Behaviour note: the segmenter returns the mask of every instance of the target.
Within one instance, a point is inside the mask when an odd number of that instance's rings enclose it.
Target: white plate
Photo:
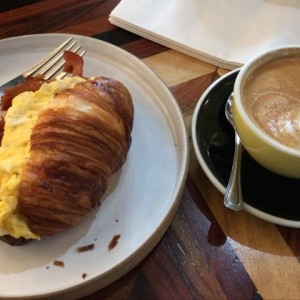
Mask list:
[[[104,75],[119,80],[127,86],[133,98],[135,114],[132,145],[126,162],[121,171],[113,177],[108,191],[100,208],[92,213],[79,225],[63,233],[18,247],[13,247],[0,242],[0,297],[8,298],[19,297],[40,297],[78,298],[100,289],[116,280],[130,270],[145,257],[158,242],[169,226],[179,205],[187,173],[188,155],[188,141],[181,111],[169,90],[162,82],[147,66],[134,56],[113,45],[91,38],[73,35],[86,50],[84,76]],[[43,34],[6,39],[0,41],[0,85],[25,70],[71,35],[60,34]],[[116,234],[121,234],[118,244],[112,251],[107,250],[109,243]],[[77,247],[94,244],[95,248],[91,251],[80,253],[76,252]],[[64,262],[65,267],[58,267],[52,264],[56,260]]]

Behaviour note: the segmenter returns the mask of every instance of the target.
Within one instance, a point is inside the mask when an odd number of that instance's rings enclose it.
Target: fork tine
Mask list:
[[[55,75],[59,70],[63,68],[65,62],[64,61],[63,56],[63,52],[56,58],[58,59],[52,60],[50,64],[45,66],[44,69],[39,73],[43,74],[45,79],[49,79]],[[71,46],[67,48],[67,50],[71,50],[76,53],[81,49],[81,45],[78,46],[74,49],[71,48],[77,43],[76,42],[72,44],[72,47]],[[51,66],[51,70],[50,68]]]
[[[2,97],[4,94],[6,89],[10,88],[24,82],[27,76],[34,76],[41,73],[46,80],[53,78],[63,67],[65,62],[64,63],[63,54],[64,50],[70,50],[76,53],[81,49],[81,45],[78,45],[77,41],[73,41],[73,38],[71,37],[58,47],[54,50],[51,53],[41,60],[34,66],[28,70],[3,84],[0,87],[0,108],[2,104]],[[61,79],[65,77],[69,73],[62,72],[56,76],[56,79]],[[82,57],[86,52],[84,49],[79,55]],[[74,45],[77,48],[73,49]]]
[[[48,70],[49,70],[59,62],[63,57],[63,52],[58,52],[56,56],[55,55],[39,69],[38,68],[38,73],[44,75],[42,74],[46,74]],[[59,50],[65,49],[63,50],[68,50],[72,49],[73,46],[76,45],[77,42],[76,41],[71,44],[71,45],[64,49],[65,48],[63,48]],[[33,73],[35,73],[34,71]]]
[[[51,52],[51,53],[41,60],[34,66],[30,69],[26,71],[23,75],[25,77],[32,75],[36,72],[42,67],[58,53],[67,45],[74,39],[72,38],[70,38],[67,40],[57,48]]]
[[[51,52],[48,56],[43,59],[36,65],[30,69],[30,70],[23,74],[25,76],[34,76],[38,74],[43,75],[43,78],[47,80],[52,78],[56,74],[63,68],[65,62],[63,56],[65,50],[69,50],[77,53],[81,49],[81,45],[78,45],[77,41],[73,41],[73,38],[70,38],[62,44],[57,48]],[[60,73],[59,75],[62,79],[68,74]],[[85,54],[85,50],[79,55],[83,56]]]

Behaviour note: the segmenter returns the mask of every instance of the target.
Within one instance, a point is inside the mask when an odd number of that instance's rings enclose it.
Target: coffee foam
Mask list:
[[[294,58],[286,57],[265,64],[254,71],[248,79],[244,86],[242,93],[243,101],[246,109],[250,114],[251,117],[265,132],[278,141],[290,147],[300,150],[300,57]]]

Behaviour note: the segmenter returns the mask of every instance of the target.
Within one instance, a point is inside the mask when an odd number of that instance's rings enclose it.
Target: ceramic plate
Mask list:
[[[68,298],[78,298],[98,290],[122,276],[143,259],[158,242],[169,226],[179,204],[187,172],[188,154],[188,143],[183,118],[175,100],[165,85],[146,65],[132,55],[110,44],[92,38],[73,36],[87,51],[85,57],[84,76],[101,75],[114,78],[121,81],[128,87],[133,99],[135,111],[132,145],[125,165],[112,179],[108,190],[99,209],[90,214],[81,224],[63,233],[18,247],[13,247],[0,242],[0,297],[15,298],[33,298],[52,297],[57,299]],[[70,36],[62,34],[46,34],[17,37],[0,41],[0,64],[1,84],[25,70],[56,47]],[[120,235],[117,246],[109,252],[108,245],[115,235]],[[91,244],[95,245],[93,250],[80,253],[76,249]],[[53,265],[55,261],[62,262],[65,267]]]
[[[235,70],[222,77],[209,87],[200,99],[197,105],[193,116],[192,129],[193,144],[200,164],[208,177],[220,192],[224,194],[229,178],[232,165],[234,149],[234,131],[225,117],[224,110],[225,104],[228,97],[232,92],[234,83],[239,70]],[[245,202],[244,209],[262,219],[281,225],[293,227],[300,227],[300,203],[299,199],[300,191],[300,181],[296,179],[292,179],[274,174],[259,165],[250,157],[246,151],[243,150],[241,178],[243,195]]]

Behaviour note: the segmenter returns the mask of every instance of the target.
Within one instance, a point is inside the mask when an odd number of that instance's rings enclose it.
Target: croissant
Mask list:
[[[126,160],[131,143],[131,133],[133,125],[134,109],[130,93],[121,82],[106,77],[98,77],[80,82],[71,88],[64,89],[48,102],[46,108],[41,111],[31,133],[29,155],[20,174],[20,182],[18,188],[18,203],[15,211],[24,221],[32,233],[38,238],[58,233],[78,224],[90,211],[98,205],[108,186],[110,177],[119,170]]]

